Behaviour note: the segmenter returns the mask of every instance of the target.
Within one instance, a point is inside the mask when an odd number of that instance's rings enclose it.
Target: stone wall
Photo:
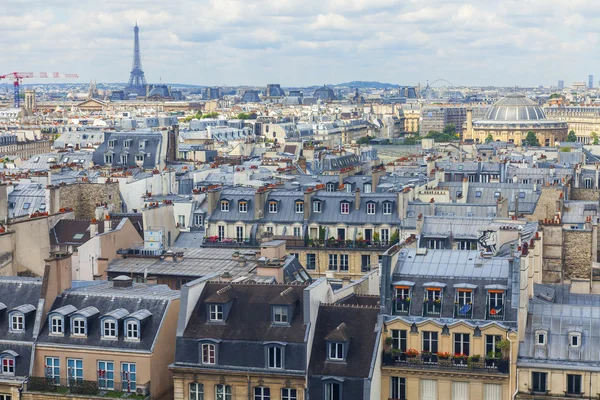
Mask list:
[[[600,197],[600,190],[596,189],[573,188],[571,188],[570,196],[570,200],[574,200],[595,201],[599,201]]]
[[[558,224],[541,224],[540,227],[543,233],[542,269],[542,283],[554,284],[555,283],[562,284],[563,274],[563,232],[562,225]]]
[[[565,279],[584,279],[589,280],[591,276],[592,259],[591,255],[592,249],[592,230],[563,230],[564,271]]]
[[[76,184],[61,186],[58,188],[59,192],[59,208],[73,208],[75,216],[75,218],[90,219],[95,217],[96,204],[105,202],[113,205],[113,210],[121,211],[121,200],[118,182],[102,183],[95,183],[81,182]]]
[[[563,193],[563,187],[547,186],[542,187],[540,196],[535,209],[532,215],[526,216],[529,221],[535,222],[549,218],[554,218],[558,209],[557,205],[557,201],[560,200],[560,194]]]

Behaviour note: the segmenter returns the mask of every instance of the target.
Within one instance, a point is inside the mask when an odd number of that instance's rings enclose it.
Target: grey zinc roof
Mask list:
[[[98,314],[99,314],[99,310],[95,307],[91,306],[89,306],[77,311],[75,314],[80,315],[87,318],[94,316]]]
[[[141,309],[129,314],[128,318],[133,318],[138,320],[141,321],[148,318],[152,316],[152,313],[149,311],[145,309]]]
[[[111,317],[117,319],[122,319],[129,315],[129,311],[127,309],[121,308],[117,308],[119,309],[112,310],[103,315],[102,317]]]
[[[515,196],[521,196],[518,201],[520,213],[532,213],[535,209],[540,193],[534,190],[534,184],[496,183],[469,183],[469,187],[467,195],[467,203],[492,204],[497,204],[496,192],[503,198],[509,199],[509,209],[514,212],[515,206]],[[447,187],[450,191],[450,195],[453,199],[457,199],[457,192],[462,190],[462,182],[441,182],[439,186]]]
[[[31,304],[21,304],[11,309],[10,311],[17,311],[22,313],[25,314],[32,312],[36,310],[36,307]]]
[[[0,277],[0,301],[5,305],[7,310],[11,310],[16,309],[25,304],[38,304],[41,294],[42,285],[41,284],[41,279],[34,278],[14,277]],[[25,325],[26,331],[23,333],[14,333],[9,331],[8,312],[0,312],[0,342],[18,341],[21,342],[32,340],[34,322],[33,318],[27,319]]]
[[[46,198],[46,188],[39,184],[28,184],[22,183],[15,186],[14,190],[8,195],[9,209],[9,216],[14,217],[25,216],[33,213],[37,211],[46,211],[46,207],[42,207],[43,203],[45,206]]]
[[[509,260],[497,257],[481,257],[479,251],[454,250],[427,250],[426,255],[416,255],[417,249],[403,249],[399,256],[397,265],[394,274],[400,275],[406,279],[410,276],[433,277],[437,276],[441,277],[490,278],[508,278],[509,274]]]
[[[70,314],[74,313],[78,310],[72,305],[66,305],[66,306],[53,310],[52,313],[56,313],[62,315],[62,316],[66,316]]]
[[[567,224],[576,223],[585,223],[586,217],[589,216],[594,216],[598,214],[598,201],[565,201],[564,204],[563,212],[561,216],[562,222]]]
[[[493,218],[476,218],[454,217],[444,217],[426,216],[423,223],[422,236],[427,237],[431,237],[442,238],[451,237],[455,239],[476,239],[479,237],[478,232],[482,227],[494,227],[500,225],[493,222]]]

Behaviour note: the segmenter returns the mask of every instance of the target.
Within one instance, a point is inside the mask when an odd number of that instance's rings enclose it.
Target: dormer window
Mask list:
[[[303,213],[303,205],[304,205],[302,201],[296,201],[295,204],[295,213]]]
[[[470,289],[458,289],[456,293],[455,304],[455,317],[462,318],[471,318],[472,314],[473,291]]]
[[[328,343],[328,359],[332,361],[343,361],[344,359],[344,347],[345,343],[339,342],[330,342],[332,343]]]
[[[570,332],[569,335],[569,346],[572,348],[579,348],[581,345],[581,333],[579,332]]]
[[[341,214],[349,214],[350,207],[350,203],[348,202],[344,202],[340,203],[340,210]]]
[[[210,311],[209,320],[212,321],[217,321],[222,322],[223,320],[223,305],[221,304],[211,304],[209,307]]]
[[[74,318],[72,321],[72,335],[77,336],[86,336],[87,334],[86,323],[86,319],[82,318]]]
[[[289,320],[288,313],[289,310],[287,306],[273,306],[273,324],[282,325],[287,325],[289,324]]]
[[[111,318],[107,319],[105,319],[102,324],[102,334],[103,338],[112,339],[118,338],[117,337],[117,321]]]
[[[439,316],[441,311],[442,296],[442,292],[441,288],[437,287],[430,287],[425,290],[424,309],[423,316]]]
[[[475,197],[477,198],[481,198],[482,196],[482,192],[480,191],[476,191],[475,193]]]
[[[25,318],[23,314],[19,313],[13,313],[10,318],[10,331],[15,332],[23,332],[25,329]]]
[[[490,319],[500,320],[504,319],[504,298],[505,290],[488,290],[488,297],[487,318]]]
[[[224,200],[222,201],[221,202],[221,211],[224,212],[229,212],[229,201]]]
[[[131,138],[123,141],[123,147],[125,148],[129,148],[131,146],[132,142]]]
[[[391,215],[392,211],[392,203],[390,202],[384,202],[383,205],[383,214],[386,215]]]
[[[270,201],[269,204],[269,213],[277,213],[278,211],[278,203],[275,201]]]
[[[114,148],[116,146],[117,140],[112,139],[108,141],[108,147],[110,148]]]
[[[366,210],[368,215],[374,215],[375,213],[375,203],[371,202],[366,204]]]
[[[1,357],[2,363],[1,361],[2,369],[2,374],[9,375],[14,375],[15,371],[15,357],[8,355]]]
[[[204,343],[201,345],[202,353],[202,364],[212,365],[216,364],[216,345],[213,343]]]
[[[132,340],[139,340],[140,338],[140,325],[138,321],[127,321],[126,326],[126,338]]]
[[[322,202],[320,201],[314,201],[313,204],[313,212],[316,213],[321,213],[322,211]]]
[[[327,183],[326,187],[326,191],[329,192],[334,192],[335,190],[336,185],[333,183]]]
[[[283,369],[283,364],[284,348],[278,345],[271,345],[267,347],[267,367],[273,369]]]
[[[535,333],[535,344],[538,345],[543,346],[547,345],[547,331],[543,330],[536,330]]]
[[[146,140],[140,140],[139,143],[139,149],[144,149],[146,145]]]
[[[50,317],[50,324],[51,334],[56,335],[63,335],[64,333],[64,320],[62,316],[54,315]]]
[[[242,213],[247,213],[248,209],[248,205],[246,201],[240,201],[239,204],[239,212]]]
[[[109,153],[104,155],[105,163],[106,164],[112,164],[113,162],[113,154],[112,154]]]

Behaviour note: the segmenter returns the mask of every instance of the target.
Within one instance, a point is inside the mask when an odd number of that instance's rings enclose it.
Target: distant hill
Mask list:
[[[375,88],[379,89],[388,88],[397,88],[398,86],[397,84],[385,83],[374,81],[353,81],[351,82],[341,83],[333,86],[339,87],[337,86],[342,86],[356,88]]]

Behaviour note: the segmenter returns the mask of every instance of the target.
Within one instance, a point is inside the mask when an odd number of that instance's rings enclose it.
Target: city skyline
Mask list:
[[[0,71],[61,71],[78,73],[81,81],[92,79],[104,82],[126,82],[130,72],[133,43],[132,26],[138,21],[144,69],[149,83],[167,82],[203,85],[263,85],[270,82],[279,82],[286,86],[302,86],[358,80],[414,84],[444,78],[456,85],[532,86],[553,84],[564,79],[566,86],[575,81],[585,81],[589,74],[600,75],[594,70],[600,59],[592,50],[600,39],[600,34],[593,28],[600,17],[600,5],[582,0],[567,3],[532,0],[524,2],[505,1],[500,5],[490,1],[472,4],[462,1],[441,2],[436,0],[409,2],[393,0],[340,0],[297,2],[286,0],[271,4],[264,0],[176,1],[167,9],[158,1],[131,1],[126,4],[111,0],[105,1],[101,10],[91,1],[81,1],[75,10],[62,0],[32,1],[26,9],[20,0],[7,0],[6,15],[0,17],[0,41],[5,51],[0,63]]]

